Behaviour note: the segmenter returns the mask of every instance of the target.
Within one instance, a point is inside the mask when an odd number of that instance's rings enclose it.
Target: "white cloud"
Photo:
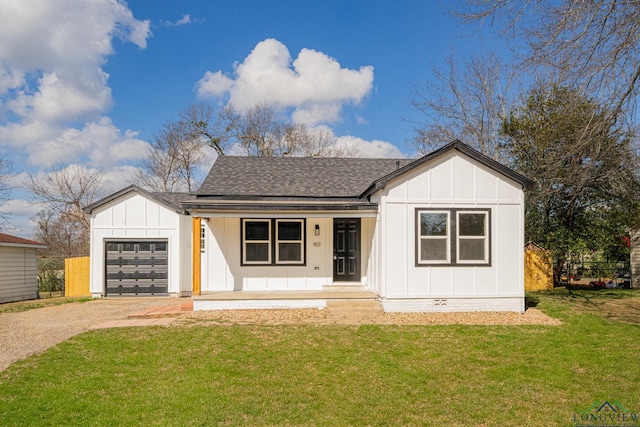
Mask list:
[[[61,120],[72,120],[103,111],[111,106],[111,93],[107,83],[108,76],[101,70],[107,57],[113,53],[112,39],[116,37],[144,48],[150,34],[150,22],[135,19],[125,3],[119,0],[94,0],[90,2],[73,0],[4,0],[0,9],[0,102],[24,121],[54,122]]]
[[[101,195],[103,196],[114,193],[135,183],[135,177],[139,170],[139,168],[132,166],[128,166],[117,166],[103,171],[103,180],[101,186]]]
[[[334,146],[339,150],[347,153],[352,157],[375,158],[405,158],[406,156],[394,145],[388,142],[379,140],[368,141],[361,138],[350,136],[342,136],[337,138],[337,140]]]
[[[198,83],[198,91],[201,96],[214,96],[218,97],[222,96],[233,88],[234,81],[227,76],[223,75],[221,71],[218,71],[214,73],[207,71],[202,79]]]
[[[174,22],[172,21],[162,21],[163,25],[167,27],[173,27],[186,25],[191,24],[195,24],[204,22],[204,19],[192,18],[189,14],[185,14],[178,20]]]
[[[57,127],[39,122],[24,124],[11,124],[5,127],[0,127],[0,140],[8,141],[8,144],[25,152],[29,164],[38,167],[45,167],[58,162],[84,162],[93,167],[106,168],[120,163],[138,160],[146,156],[149,144],[142,140],[138,139],[138,132],[127,130],[123,132],[115,126],[109,117],[101,117],[97,120],[85,123],[82,128]]]
[[[107,74],[102,69],[108,56],[114,53],[112,41],[116,37],[144,49],[151,34],[149,20],[136,20],[123,0],[94,0],[90,1],[64,0],[4,0],[0,9],[0,139],[34,166],[45,166],[61,160],[69,162],[84,160],[97,167],[108,167],[119,162],[143,157],[147,144],[137,139],[136,132],[119,130],[102,114],[112,106],[112,96]],[[86,124],[75,128],[78,122]]]
[[[228,93],[230,102],[236,107],[243,110],[260,103],[267,103],[280,108],[294,108],[293,120],[307,124],[327,123],[339,120],[342,106],[348,103],[359,103],[371,92],[373,80],[373,66],[364,66],[357,70],[344,68],[334,59],[321,52],[310,49],[302,49],[293,63],[288,48],[276,39],[266,39],[258,44],[242,63],[234,65],[234,77],[225,76],[221,71],[213,72],[207,71],[197,85],[198,94],[202,97],[219,97]]]
[[[7,222],[0,224],[0,228],[2,232],[26,238],[32,238],[35,223],[30,220],[36,213],[38,208],[30,201],[22,199],[11,199],[0,205],[0,212],[6,213],[8,215]]]

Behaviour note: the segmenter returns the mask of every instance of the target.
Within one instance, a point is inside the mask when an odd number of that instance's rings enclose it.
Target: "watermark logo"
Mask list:
[[[639,414],[635,411],[627,410],[619,401],[607,402],[609,401],[601,402],[596,401],[591,407],[584,411],[574,413],[573,417],[574,427],[640,427],[640,423]]]

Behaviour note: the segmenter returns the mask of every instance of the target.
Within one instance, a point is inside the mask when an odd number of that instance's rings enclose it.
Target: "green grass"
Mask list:
[[[16,302],[0,304],[0,313],[18,312],[22,312],[38,308],[61,305],[63,304],[77,302],[84,302],[91,301],[92,297],[60,297],[56,298],[49,298]]]
[[[535,295],[540,309],[564,321],[561,326],[209,326],[99,330],[77,336],[41,354],[15,364],[0,374],[0,425],[130,425],[189,426],[222,425],[429,425],[446,426],[573,425],[573,414],[587,409],[596,401],[618,401],[633,412],[640,412],[640,326],[613,320],[594,312],[577,297],[556,293]],[[594,297],[597,303],[617,298],[603,294]]]

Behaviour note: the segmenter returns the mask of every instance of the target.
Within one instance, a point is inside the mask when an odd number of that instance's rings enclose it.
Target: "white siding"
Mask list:
[[[374,246],[379,253],[377,271],[382,271],[380,275],[374,274],[370,286],[385,298],[385,310],[435,309],[441,311],[497,309],[520,311],[524,310],[524,266],[523,262],[524,232],[524,196],[520,185],[466,156],[457,152],[451,152],[389,183],[380,195],[380,220],[374,239]],[[439,208],[443,209],[464,208],[489,209],[491,221],[490,231],[491,261],[490,266],[416,266],[416,208]],[[440,305],[440,300],[448,303]]]
[[[147,238],[168,238],[169,277],[168,290],[170,294],[182,295],[189,294],[191,287],[191,217],[179,214],[154,201],[136,192],[131,192],[101,207],[93,212],[91,220],[91,255],[90,290],[95,297],[104,295],[104,239],[124,239],[143,240]]]
[[[207,280],[202,282],[202,292],[250,290],[254,291],[287,290],[322,290],[324,286],[330,286],[333,282],[333,219],[324,217],[306,217],[306,266],[278,266],[274,265],[264,266],[241,266],[241,240],[240,217],[215,217],[205,221],[210,232],[206,254],[202,258],[208,267]],[[372,236],[375,230],[375,218],[361,218],[361,283],[366,286],[372,250]],[[261,217],[279,218],[283,216],[278,213],[262,213]],[[320,235],[315,235],[315,225],[319,225]],[[292,214],[288,217],[303,218],[299,215]],[[250,213],[244,218],[252,218]]]
[[[37,267],[36,248],[27,248],[7,246],[0,246],[0,303],[33,299],[37,298],[37,282],[36,271]]]

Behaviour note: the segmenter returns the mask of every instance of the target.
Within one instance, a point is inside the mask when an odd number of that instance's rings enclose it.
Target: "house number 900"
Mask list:
[[[321,246],[321,242],[313,242],[313,246],[315,247],[319,247]]]

